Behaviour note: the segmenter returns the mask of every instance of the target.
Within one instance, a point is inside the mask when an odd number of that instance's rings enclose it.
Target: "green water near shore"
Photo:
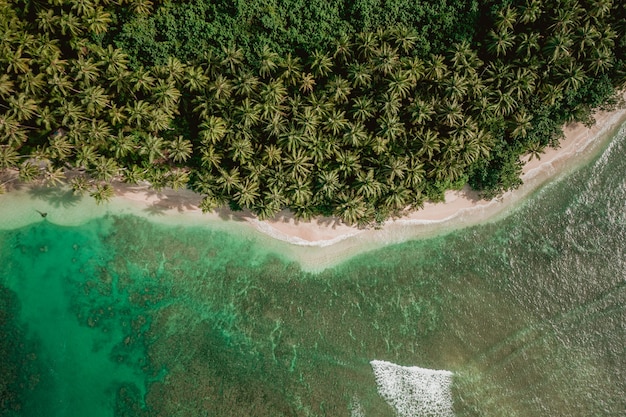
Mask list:
[[[619,416],[626,410],[626,189],[626,144],[623,129],[599,159],[560,182],[545,187],[506,219],[430,239],[412,241],[356,256],[340,265],[317,274],[307,273],[253,236],[234,235],[208,228],[158,225],[134,216],[108,216],[77,227],[60,227],[45,221],[15,230],[0,231],[0,307],[0,354],[0,416],[358,416],[394,416],[392,408],[378,395],[369,360],[454,371],[453,399],[456,416]]]

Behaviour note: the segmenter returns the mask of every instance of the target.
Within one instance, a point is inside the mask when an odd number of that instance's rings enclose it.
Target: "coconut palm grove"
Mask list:
[[[318,215],[336,215],[348,224],[377,224],[408,209],[418,209],[424,202],[441,200],[445,191],[469,185],[489,197],[520,185],[521,155],[539,155],[546,146],[558,146],[562,124],[572,121],[592,122],[592,108],[617,106],[617,93],[626,83],[626,2],[609,0],[517,0],[357,1],[252,0],[248,1],[52,0],[0,0],[0,169],[17,173],[1,187],[9,188],[12,181],[70,183],[76,193],[88,193],[101,202],[113,196],[112,181],[149,182],[154,189],[187,187],[203,195],[202,209],[208,211],[226,205],[235,210],[247,209],[266,219],[287,208],[303,219]]]

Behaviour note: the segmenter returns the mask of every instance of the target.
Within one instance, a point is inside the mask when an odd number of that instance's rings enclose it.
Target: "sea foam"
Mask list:
[[[370,362],[373,369],[379,393],[395,410],[399,417],[454,417],[451,392],[452,372],[441,370],[434,370],[417,367],[406,367],[383,361],[374,360]]]

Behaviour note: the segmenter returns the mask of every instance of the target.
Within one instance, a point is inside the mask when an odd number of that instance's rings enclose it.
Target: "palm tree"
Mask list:
[[[286,195],[284,188],[279,187],[275,186],[270,186],[263,194],[263,206],[267,207],[269,211],[270,210],[275,214],[283,208],[287,204]]]
[[[271,167],[281,162],[282,158],[282,149],[273,144],[271,144],[264,147],[262,159],[264,163]]]
[[[282,70],[280,77],[284,82],[288,86],[296,86],[301,79],[302,70],[302,66],[298,57],[292,57],[291,53],[288,53],[285,57],[279,64],[279,65]]]
[[[345,63],[349,61],[351,57],[352,53],[352,43],[350,37],[346,34],[342,34],[334,41],[335,51],[333,57],[340,62]]]
[[[317,192],[321,195],[323,199],[330,200],[334,199],[337,194],[342,186],[338,170],[320,170],[317,175]]]
[[[238,189],[233,196],[241,207],[252,208],[255,204],[259,196],[259,186],[258,182],[254,181],[247,177],[244,182]]]
[[[537,76],[537,74],[527,68],[517,68],[517,69],[511,83],[509,91],[518,101],[522,101],[533,93],[535,89],[535,83]]]
[[[343,174],[343,178],[347,178],[360,170],[362,166],[360,160],[359,154],[358,153],[346,150],[339,150],[336,154],[336,161],[338,164],[338,170]]]
[[[512,31],[508,30],[501,30],[497,32],[492,29],[488,34],[489,41],[490,41],[486,49],[493,54],[499,57],[504,56],[514,47],[516,37]]]
[[[240,135],[236,135],[235,139],[231,141],[231,145],[229,148],[232,160],[238,162],[243,165],[247,161],[249,161],[254,153],[254,149],[252,144],[250,140],[242,134]]]
[[[418,155],[422,156],[425,155],[429,161],[433,159],[435,154],[439,152],[440,146],[440,142],[437,131],[429,129],[421,131],[418,135],[419,140],[420,144],[420,148],[418,151]]]
[[[397,179],[404,180],[408,166],[407,156],[397,156],[391,155],[384,167],[384,171],[387,176],[387,183],[392,186]]]
[[[591,17],[598,21],[600,21],[606,17],[611,14],[611,10],[613,6],[613,0],[592,0],[591,3],[591,9],[588,13]]]
[[[594,75],[602,74],[607,72],[613,67],[614,63],[614,56],[610,50],[599,48],[593,50],[592,55],[588,64],[590,69],[594,72]]]
[[[300,179],[304,180],[311,172],[313,165],[310,161],[311,161],[311,157],[307,155],[305,151],[301,148],[296,150],[292,150],[284,159],[284,164],[292,178],[296,179]]]
[[[461,75],[455,72],[452,76],[445,79],[442,84],[443,85],[446,96],[454,101],[462,101],[468,93],[468,84],[465,78]]]
[[[508,92],[497,89],[494,90],[492,90],[492,97],[493,103],[492,108],[495,115],[502,116],[507,116],[513,113],[517,107],[518,103],[512,95]]]
[[[382,43],[380,47],[376,50],[374,60],[374,70],[380,73],[384,76],[391,74],[398,66],[400,62],[399,57],[397,50],[387,43]]]
[[[307,94],[313,92],[314,87],[316,83],[315,79],[311,73],[301,73],[300,76],[300,82],[299,91],[303,93],[303,94]]]
[[[408,97],[412,86],[411,77],[408,73],[403,71],[404,72],[396,72],[392,73],[388,82],[388,92],[393,95],[397,96],[403,99]]]
[[[348,121],[345,115],[345,111],[341,111],[337,109],[333,109],[328,116],[324,124],[324,128],[327,132],[337,135],[343,131],[348,125]]]
[[[149,15],[152,10],[153,2],[150,0],[129,0],[130,8],[134,13],[141,15]]]
[[[70,185],[74,195],[81,195],[85,192],[90,188],[90,184],[86,177],[82,175],[78,175],[70,179]]]
[[[29,161],[26,161],[18,166],[19,172],[19,177],[21,181],[29,183],[34,181],[39,178],[41,174],[41,170],[39,166]]]
[[[277,80],[273,80],[266,84],[263,84],[260,90],[260,97],[263,103],[266,103],[274,105],[279,105],[284,101],[287,96],[287,90],[284,85],[281,79]]]
[[[361,58],[366,61],[372,58],[375,54],[378,47],[378,40],[376,36],[373,32],[368,31],[357,34],[357,49],[359,53]]]
[[[181,135],[180,135],[169,143],[169,157],[175,162],[181,163],[187,161],[191,157],[193,150],[193,146],[190,140],[186,139]]]
[[[36,101],[23,93],[20,93],[16,96],[10,96],[8,99],[8,103],[11,111],[9,115],[14,117],[19,122],[25,122],[30,119],[37,114],[38,110],[38,105]]]
[[[49,141],[50,145],[49,146],[50,157],[56,159],[60,161],[65,161],[72,153],[74,147],[69,141],[67,136],[63,135],[54,135]]]
[[[343,222],[349,225],[353,225],[359,223],[367,214],[367,206],[364,201],[362,196],[354,196],[353,194],[341,193],[339,196],[339,201],[335,213]]]
[[[332,78],[326,85],[328,93],[332,100],[336,103],[343,103],[347,101],[349,97],[352,90],[349,81],[341,77],[341,75],[337,75]]]
[[[148,156],[148,161],[151,165],[157,160],[165,157],[164,153],[164,149],[165,143],[162,137],[155,135],[149,134],[145,139],[142,147],[139,152],[140,154]]]
[[[119,126],[123,125],[126,120],[126,115],[127,111],[124,106],[119,107],[114,103],[112,103],[109,108],[108,112],[108,119],[112,126]]]
[[[94,198],[97,204],[101,204],[110,200],[114,196],[114,192],[113,188],[110,184],[106,183],[104,184],[96,184],[95,190],[90,193],[90,196]]]
[[[145,69],[141,67],[133,73],[133,91],[138,92],[150,93],[152,89],[156,80],[150,73],[150,71]]]
[[[374,101],[370,98],[366,96],[358,96],[353,99],[352,110],[351,109],[352,115],[357,121],[364,122],[373,117],[375,114],[376,109],[375,108]]]
[[[410,83],[411,87],[415,87],[424,75],[425,71],[425,66],[424,62],[421,58],[417,57],[401,57],[401,65],[404,70],[407,77]]]
[[[573,4],[566,7],[558,7],[555,11],[556,13],[551,16],[551,19],[554,23],[548,28],[555,33],[559,33],[563,34],[567,33],[573,29],[578,22],[581,13],[585,13],[584,11],[578,4],[574,5]]]
[[[47,83],[44,77],[44,73],[36,73],[36,74],[31,71],[27,71],[26,73],[18,75],[20,90],[30,96],[37,96],[45,92],[46,87]],[[12,87],[12,81],[9,85],[9,88]],[[2,81],[0,78],[0,84]],[[0,92],[1,95],[1,89]]]
[[[219,142],[225,136],[229,129],[227,124],[225,120],[218,116],[210,116],[203,120],[199,126],[200,130],[199,135],[203,143],[208,144],[215,144]]]
[[[186,65],[182,63],[179,59],[173,56],[168,56],[167,60],[165,65],[157,67],[158,73],[165,78],[168,82],[171,82],[175,85],[181,83],[185,79],[186,73]]]
[[[407,109],[411,116],[410,120],[413,125],[421,125],[432,120],[432,119],[435,114],[435,109],[433,103],[422,100],[418,95],[412,102]]]
[[[332,70],[333,64],[331,57],[324,53],[316,49],[311,55],[311,69],[316,77],[324,77],[328,75]]]
[[[28,140],[28,132],[24,126],[20,124],[16,118],[12,116],[0,116],[0,133],[2,138],[2,142],[10,146],[18,147]]]
[[[149,121],[147,130],[155,134],[161,131],[167,130],[171,130],[170,127],[174,119],[174,114],[179,112],[174,110],[163,107],[157,107],[152,109],[149,115]]]
[[[528,131],[532,126],[531,122],[533,117],[529,114],[523,109],[514,115],[512,124],[513,128],[511,135],[514,138],[526,138]]]
[[[359,87],[366,88],[370,86],[372,81],[372,75],[369,66],[364,63],[351,63],[348,67],[348,77],[354,87]]]
[[[201,160],[202,166],[208,169],[212,167],[220,169],[223,156],[213,145],[209,144],[201,147],[200,151],[201,155]]]
[[[251,73],[247,71],[241,71],[236,78],[233,87],[234,91],[241,97],[249,98],[256,94],[258,90],[260,83],[258,78]]]
[[[109,97],[106,92],[102,87],[98,86],[90,86],[85,88],[80,95],[82,97],[81,102],[85,108],[86,111],[89,116],[94,117],[100,113],[103,109],[109,105]]]
[[[445,62],[445,58],[441,55],[436,54],[430,56],[429,60],[426,61],[425,75],[428,80],[432,81],[436,81],[444,79],[448,73],[448,68]]]
[[[561,82],[562,87],[567,90],[576,90],[581,87],[584,82],[586,78],[586,75],[582,65],[575,66],[573,62],[567,67],[561,69],[561,75],[563,78]]]
[[[214,81],[209,84],[208,89],[213,95],[213,99],[219,101],[219,100],[228,99],[231,95],[233,88],[232,82],[222,74],[218,74]]]
[[[508,6],[500,9],[496,12],[495,23],[496,29],[500,32],[504,31],[513,30],[513,28],[518,19],[518,13],[517,9]]]
[[[0,170],[16,167],[19,160],[19,154],[16,149],[11,146],[7,145],[0,145]]]
[[[119,175],[120,169],[118,165],[114,159],[109,158],[101,156],[94,161],[93,168],[90,173],[98,180],[105,181],[110,181]]]
[[[111,14],[104,10],[103,7],[99,6],[87,12],[84,20],[88,31],[96,35],[100,35],[106,33],[108,30],[109,25],[112,21]]]
[[[418,189],[424,180],[426,172],[423,164],[420,159],[415,156],[411,155],[406,171],[405,186],[412,189]]]
[[[531,24],[536,22],[539,18],[542,13],[542,9],[541,4],[542,0],[527,0],[526,5],[522,8],[521,13],[519,21],[524,24]]]
[[[455,127],[459,125],[463,122],[464,116],[463,108],[459,102],[455,100],[445,100],[440,103],[438,114],[441,122],[450,127]]]
[[[175,83],[173,80],[166,81],[166,80],[159,79],[156,84],[152,91],[152,96],[154,99],[156,105],[168,110],[168,109],[173,111],[177,109],[179,98],[180,100],[181,95],[180,91],[176,88]]]
[[[185,88],[189,91],[193,93],[198,93],[204,91],[208,85],[209,79],[204,73],[204,71],[201,67],[192,65],[185,66],[185,74],[183,80],[183,84]]]
[[[347,128],[343,136],[343,142],[348,145],[357,148],[363,147],[368,141],[369,137],[368,133],[365,128],[361,123],[357,122],[355,123],[349,123]]]
[[[272,51],[268,45],[263,45],[260,54],[261,61],[260,64],[259,73],[263,78],[267,78],[273,75],[278,67],[279,56],[276,52]]]
[[[569,57],[571,53],[571,49],[573,42],[569,34],[565,33],[556,33],[556,34],[548,38],[544,47],[543,51],[549,58],[549,62],[557,62],[565,57]]]
[[[247,97],[242,100],[240,105],[234,108],[234,114],[239,126],[246,129],[249,129],[255,126],[260,121],[260,117],[261,107],[256,103],[252,101]]]
[[[143,125],[145,126],[149,120],[150,116],[152,112],[152,108],[151,104],[143,100],[133,101],[132,106],[125,107],[128,113],[127,121],[132,124],[139,128]],[[65,113],[66,115],[69,113],[66,109]],[[66,124],[64,119],[64,124]]]
[[[232,45],[228,47],[223,47],[222,50],[224,57],[221,62],[221,65],[230,68],[230,74],[235,74],[238,67],[242,65],[244,58],[244,54],[242,49]]]
[[[65,174],[65,170],[62,168],[54,168],[51,164],[47,164],[44,170],[44,174],[43,179],[45,185],[53,187],[55,186],[59,186],[63,184],[66,177]]]
[[[406,208],[411,198],[411,194],[410,190],[403,185],[399,185],[391,184],[388,190],[387,194],[384,199],[385,206],[393,210],[402,210]]]
[[[497,59],[489,63],[489,64],[485,70],[485,79],[487,83],[492,84],[489,86],[493,89],[501,88],[504,86],[508,86],[511,80],[514,73],[512,70],[510,65],[506,64],[501,60]]]
[[[379,127],[376,133],[377,135],[382,137],[392,143],[398,140],[401,140],[405,138],[406,130],[404,125],[398,116],[392,115],[388,115],[384,114],[376,120]]]
[[[230,195],[232,191],[241,188],[241,178],[238,167],[234,167],[229,171],[222,169],[220,171],[220,177],[216,180],[217,184],[221,187],[223,191]]]
[[[378,199],[386,190],[388,188],[375,177],[374,170],[370,168],[366,171],[360,169],[356,174],[356,188],[357,194],[362,196],[369,200],[374,199]]]
[[[392,29],[391,33],[391,37],[394,41],[397,46],[402,49],[405,54],[409,54],[414,48],[417,42],[418,38],[414,30],[405,26],[401,26],[396,28]]]
[[[54,8],[48,9],[42,9],[37,12],[36,20],[38,29],[46,33],[54,34],[59,26],[60,15],[56,14]]]
[[[289,187],[288,191],[290,195],[289,198],[291,204],[297,211],[300,207],[300,213],[296,215],[300,218],[303,218],[302,213],[304,211],[305,213],[311,210],[301,210],[303,208],[309,208],[313,195],[311,188],[311,184],[309,180],[301,178],[298,178],[291,187]],[[306,218],[307,216],[303,216]]]
[[[106,49],[96,50],[97,53],[101,61],[105,67],[105,71],[108,76],[112,77],[117,75],[121,73],[126,73],[129,60],[128,56],[120,49],[115,48],[111,45],[108,45]]]
[[[1,97],[6,100],[14,91],[13,86],[14,88],[14,83],[9,74],[4,74],[0,75],[0,97]]]
[[[530,33],[523,33],[519,35],[518,44],[516,51],[517,54],[522,56],[524,59],[528,59],[540,50],[540,41],[541,35],[535,31]]]
[[[386,117],[394,117],[398,116],[400,111],[402,107],[402,101],[400,97],[388,90],[381,95],[379,99],[379,113]]]

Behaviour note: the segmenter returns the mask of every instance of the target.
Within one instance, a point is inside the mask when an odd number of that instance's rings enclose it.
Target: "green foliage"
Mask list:
[[[328,50],[341,35],[397,26],[405,26],[415,31],[416,41],[415,53],[425,56],[430,52],[443,52],[452,42],[471,39],[474,32],[474,22],[478,14],[478,1],[419,1],[405,0],[390,2],[378,0],[340,1],[312,0],[257,0],[234,2],[224,0],[213,2],[196,0],[189,2],[166,2],[149,16],[126,13],[117,26],[111,29],[110,40],[129,53],[132,62],[147,66],[163,64],[168,56],[175,56],[184,61],[198,61],[207,53],[220,55],[224,46],[237,45],[244,50],[249,61],[258,65],[258,53],[264,45],[283,56],[294,52],[303,56],[318,50]]]
[[[492,197],[519,185],[522,156],[538,157],[545,146],[558,146],[562,124],[576,120],[590,124],[593,107],[614,104],[615,90],[624,84],[624,64],[620,52],[625,28],[615,17],[625,13],[621,4],[607,10],[581,2],[561,11],[558,2],[530,0],[522,7],[499,1],[466,4],[429,2],[414,8],[403,2],[330,3],[326,2],[165,3],[154,9],[141,0],[124,7],[115,4],[101,9],[87,2],[50,5],[38,9],[18,8],[9,0],[0,0],[0,27],[6,28],[0,54],[0,169],[18,168],[20,178],[53,185],[63,182],[68,166],[81,174],[71,182],[76,192],[86,192],[102,203],[112,196],[111,180],[149,181],[155,189],[190,187],[203,195],[202,210],[228,205],[234,210],[250,210],[266,219],[288,207],[301,219],[321,214],[338,216],[350,225],[380,224],[383,219],[420,206],[427,200],[441,201],[447,189],[458,189],[467,183]],[[465,26],[457,20],[464,12],[470,13]],[[475,29],[482,42],[471,41]],[[127,49],[113,48],[113,40]]]

